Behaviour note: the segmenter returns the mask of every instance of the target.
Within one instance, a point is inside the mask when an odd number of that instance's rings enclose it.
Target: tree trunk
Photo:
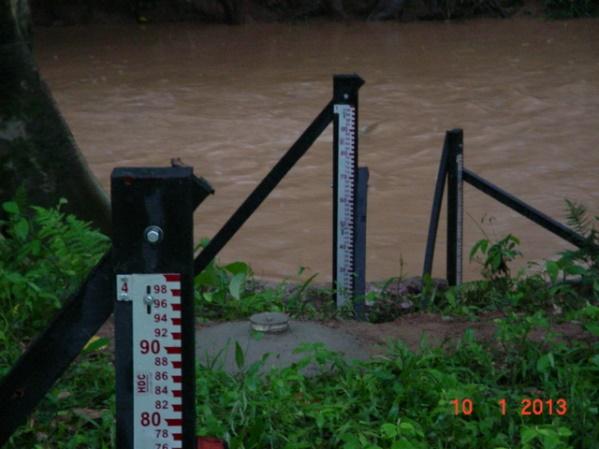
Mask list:
[[[80,218],[91,222],[106,233],[110,233],[110,207],[108,198],[89,169],[53,99],[47,86],[41,78],[31,52],[31,27],[27,0],[0,0],[0,202],[11,199],[20,185],[24,188],[30,203],[45,206],[54,206],[61,197],[68,199],[67,210]]]

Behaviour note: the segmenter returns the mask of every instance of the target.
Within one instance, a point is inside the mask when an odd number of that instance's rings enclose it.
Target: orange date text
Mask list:
[[[550,416],[554,415],[563,416],[567,414],[568,406],[566,399],[561,398],[557,399],[525,398],[520,401],[517,405],[510,404],[506,399],[502,398],[496,402],[501,415],[505,415],[511,411],[515,412],[523,416],[536,416],[545,415]],[[453,408],[454,415],[460,415],[469,416],[475,413],[476,407],[474,401],[469,398],[463,398],[461,399],[455,399],[451,401]]]

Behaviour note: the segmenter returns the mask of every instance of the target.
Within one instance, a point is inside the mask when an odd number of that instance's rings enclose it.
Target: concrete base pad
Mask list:
[[[322,343],[330,350],[342,353],[346,360],[366,360],[369,356],[369,351],[365,344],[350,334],[338,329],[334,329],[315,322],[289,320],[289,330],[281,334],[257,333],[251,330],[249,321],[223,323],[201,328],[196,330],[196,347],[197,359],[199,363],[217,368],[221,368],[230,373],[234,373],[238,371],[235,361],[235,342],[239,343],[244,352],[246,367],[261,359],[264,354],[271,353],[264,366],[262,371],[268,371],[273,367],[285,367],[304,358],[306,354],[294,354],[293,351],[302,343]],[[316,367],[312,366],[305,369],[304,374],[312,374],[316,372]]]

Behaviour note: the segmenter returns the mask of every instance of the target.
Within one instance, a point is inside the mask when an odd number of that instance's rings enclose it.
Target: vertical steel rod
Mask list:
[[[369,171],[367,167],[359,167],[358,171],[357,190],[357,214],[356,229],[355,266],[356,280],[354,309],[355,317],[360,320],[365,319],[364,312],[364,305],[366,289],[366,240],[367,218],[367,201],[368,189]]]
[[[447,224],[447,278],[448,284],[452,286],[459,286],[462,281],[462,252],[463,230],[463,133],[461,129],[454,129],[448,132],[448,153],[447,178],[448,199],[447,210],[448,223]]]

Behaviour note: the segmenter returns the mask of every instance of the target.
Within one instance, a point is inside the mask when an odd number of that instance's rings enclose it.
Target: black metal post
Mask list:
[[[349,300],[354,298],[356,288],[355,265],[356,231],[355,226],[357,218],[356,214],[358,157],[358,91],[365,81],[357,75],[334,75],[333,98],[334,105],[333,158],[333,243],[332,249],[333,269],[333,284],[336,306],[340,307]],[[345,187],[339,187],[342,180]],[[344,213],[339,213],[342,205]]]
[[[116,168],[112,174],[113,264],[118,283],[115,300],[116,392],[116,443],[118,449],[145,449],[134,437],[136,426],[158,426],[166,432],[160,437],[169,441],[167,448],[195,449],[195,359],[193,274],[193,211],[212,189],[206,184],[195,179],[191,167],[178,167],[164,168]],[[182,359],[175,367],[181,375],[172,391],[164,390],[173,376],[161,377],[171,366],[170,361],[162,372],[140,373],[133,363],[139,352],[147,357],[158,355],[158,363],[164,354],[171,353],[168,342],[181,340],[176,349]],[[157,332],[148,343],[148,348],[134,346],[135,321],[141,301],[146,301],[148,317],[158,317]],[[135,413],[134,399],[141,401],[138,381],[141,377],[147,395],[155,387],[165,400],[145,411]],[[169,290],[177,298],[177,307],[164,303],[161,307],[161,295],[168,295],[166,285],[173,280],[181,284],[177,291]],[[168,420],[158,415],[166,410],[170,412],[176,408],[182,419]],[[177,338],[161,332],[160,326],[172,325],[177,325]],[[180,311],[180,318],[163,319],[171,309]],[[161,283],[147,281],[150,274],[165,278]],[[133,293],[134,284],[147,283],[141,286],[142,294]],[[169,425],[181,430],[170,431]],[[141,313],[147,313],[144,305]]]
[[[357,319],[361,320],[365,319],[364,312],[364,306],[366,290],[366,240],[367,218],[367,201],[368,189],[369,171],[367,167],[359,167],[358,171],[357,194],[357,210],[356,233],[356,257],[355,261],[356,285],[354,307],[354,312]]]
[[[460,285],[462,281],[462,251],[463,231],[462,227],[463,223],[463,184],[462,180],[463,162],[463,131],[460,129],[454,129],[447,132],[448,143],[447,185],[448,193],[447,215],[448,219],[447,228],[447,280],[449,285],[456,286]]]
[[[446,134],[443,147],[435,186],[433,202],[429,226],[423,271],[423,277],[431,275],[434,257],[435,246],[438,228],[440,213],[447,175],[448,148],[449,138],[449,130]]]
[[[488,195],[554,234],[580,248],[585,245],[585,238],[571,229],[558,222],[545,214],[520,200],[502,189],[479,176],[469,170],[464,168],[463,175],[464,180],[479,190]]]

